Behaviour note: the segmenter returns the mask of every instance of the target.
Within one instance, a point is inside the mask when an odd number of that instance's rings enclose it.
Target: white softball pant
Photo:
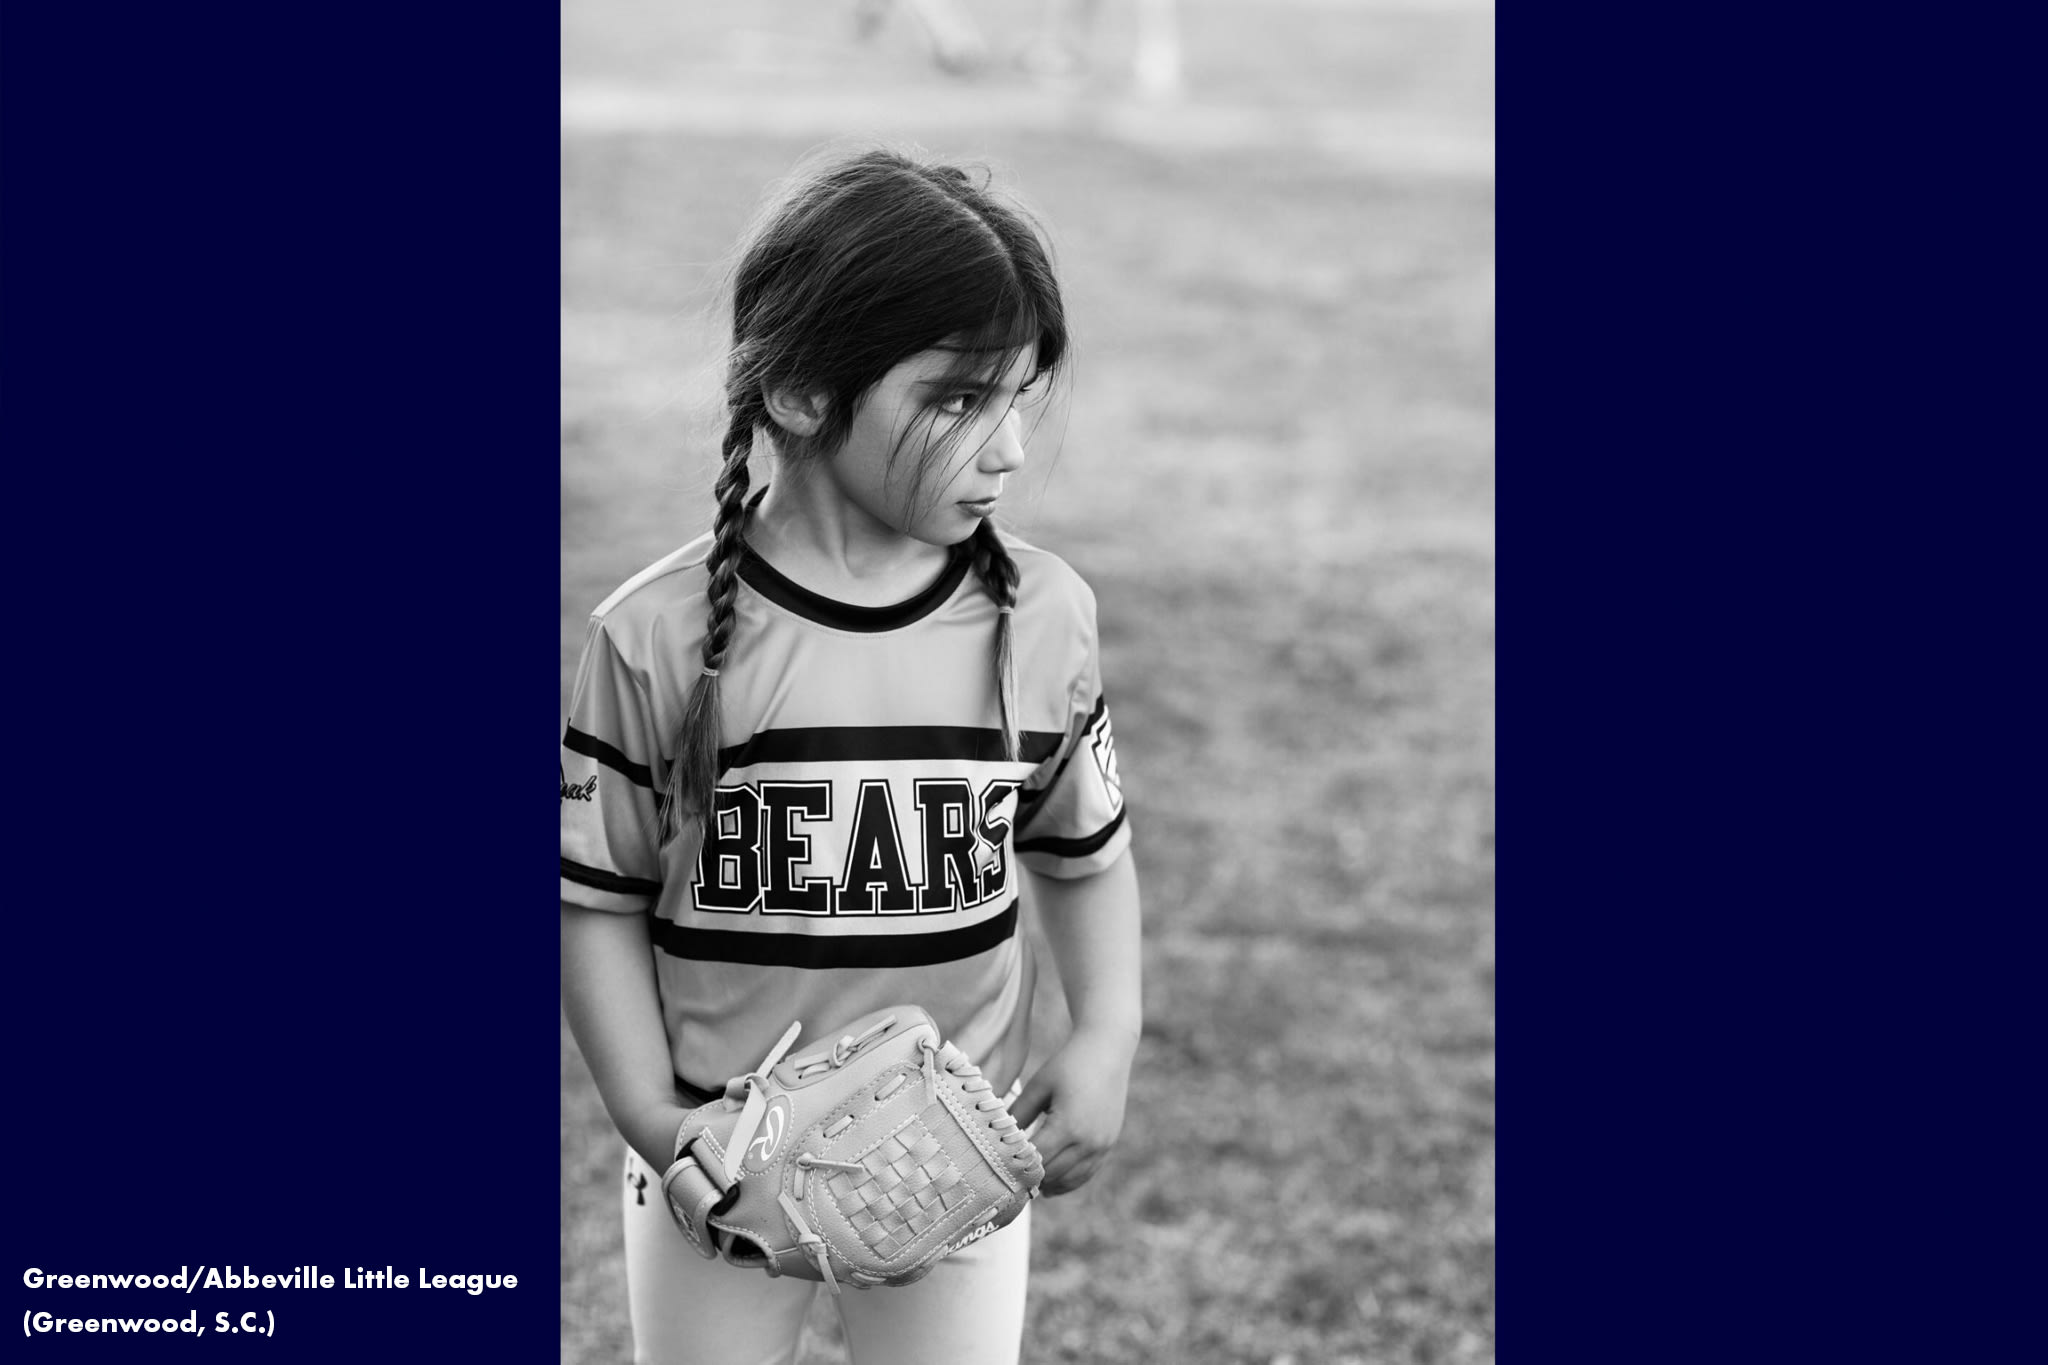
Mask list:
[[[661,1195],[660,1177],[629,1151],[626,1157],[623,1214],[630,1313],[638,1365],[794,1365],[807,1312],[823,1284],[704,1259],[689,1245],[673,1222]],[[938,1263],[926,1277],[909,1287],[844,1288],[835,1302],[854,1365],[1015,1365],[1019,1358],[1029,1266],[1030,1210],[1028,1206],[1010,1225]]]

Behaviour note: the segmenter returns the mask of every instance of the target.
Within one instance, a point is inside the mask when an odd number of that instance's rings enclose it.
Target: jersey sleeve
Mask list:
[[[1110,719],[1100,680],[1099,657],[1092,610],[1088,613],[1086,662],[1069,695],[1069,718],[1064,737],[1055,752],[1028,778],[1019,798],[1017,852],[1027,867],[1040,874],[1063,879],[1081,878],[1105,870],[1123,854],[1130,841]]]
[[[561,746],[561,893],[564,904],[621,914],[650,910],[660,891],[659,817],[655,770],[658,748],[650,705],[642,683],[622,658],[600,620],[592,620]]]

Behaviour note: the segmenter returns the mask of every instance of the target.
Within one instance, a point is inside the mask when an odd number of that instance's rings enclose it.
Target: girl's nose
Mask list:
[[[978,463],[983,472],[1008,474],[1021,467],[1025,459],[1021,416],[1013,407],[1005,415],[982,449]]]

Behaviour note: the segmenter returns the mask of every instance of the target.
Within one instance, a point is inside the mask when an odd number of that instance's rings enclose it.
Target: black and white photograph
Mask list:
[[[570,0],[561,7],[561,1360],[594,1362],[1240,1362],[1275,1365],[1494,1360],[1494,15],[1491,0],[860,0],[689,5]]]

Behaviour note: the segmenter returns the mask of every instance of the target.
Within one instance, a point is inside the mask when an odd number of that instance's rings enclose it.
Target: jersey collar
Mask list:
[[[971,557],[965,542],[952,547],[946,566],[932,584],[906,601],[878,607],[866,607],[837,602],[802,586],[777,571],[743,542],[737,574],[747,585],[769,601],[807,619],[840,630],[871,633],[897,629],[919,621],[952,597],[969,570]]]

